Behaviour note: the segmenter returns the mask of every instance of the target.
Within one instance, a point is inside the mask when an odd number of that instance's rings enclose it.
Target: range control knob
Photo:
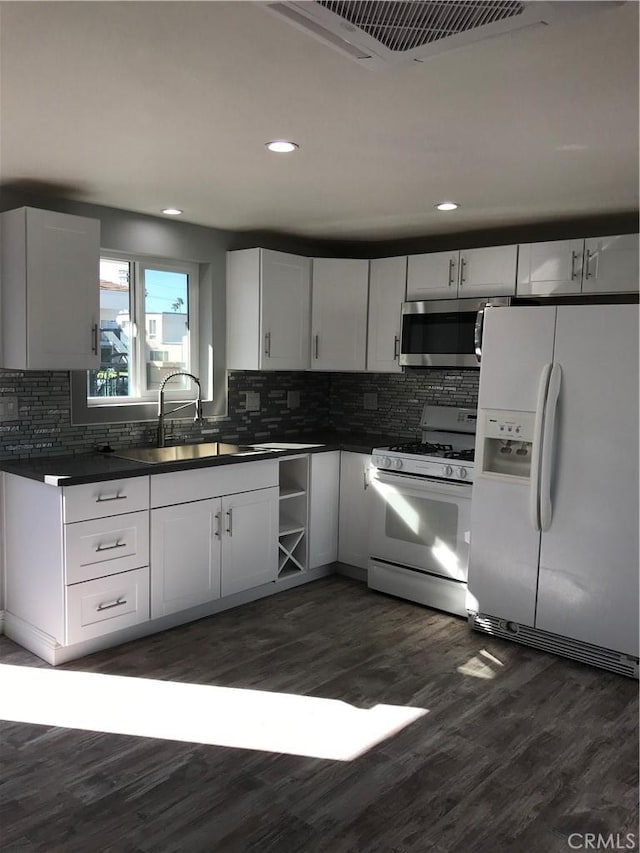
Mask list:
[[[459,470],[459,475],[460,479],[464,479],[463,480],[467,478],[467,469],[463,467],[462,466]]]
[[[403,465],[403,463],[402,459],[398,458],[397,458],[393,460],[393,467],[396,469],[402,469]]]
[[[382,467],[387,469],[391,467],[391,459],[388,457],[382,457],[380,461]]]
[[[444,468],[444,475],[447,477],[451,477],[453,473],[453,469],[451,465],[445,465]]]

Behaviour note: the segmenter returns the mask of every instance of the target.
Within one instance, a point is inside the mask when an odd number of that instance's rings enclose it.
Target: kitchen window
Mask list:
[[[100,367],[87,373],[87,399],[90,406],[156,399],[161,382],[167,374],[178,371],[191,371],[196,362],[197,342],[194,331],[197,327],[197,286],[198,274],[196,265],[146,261],[124,258],[103,256],[100,260],[100,322],[99,329]],[[179,397],[189,391],[189,380],[185,378],[172,381],[172,396]]]
[[[103,253],[100,259],[100,318],[99,329],[100,367],[94,370],[72,374],[72,416],[75,423],[153,420],[160,384],[165,376],[176,371],[186,371],[202,377],[198,345],[198,325],[199,265],[193,263],[144,258],[121,254]],[[189,379],[183,376],[172,381],[168,387],[172,400],[192,399],[194,391]]]

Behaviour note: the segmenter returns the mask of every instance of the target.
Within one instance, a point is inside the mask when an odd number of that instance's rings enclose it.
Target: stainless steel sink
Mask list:
[[[233,455],[242,456],[269,452],[266,448],[261,449],[248,446],[215,442],[209,443],[191,444],[163,447],[150,447],[125,449],[114,451],[113,455],[116,457],[139,462],[152,464],[185,461],[213,457]]]

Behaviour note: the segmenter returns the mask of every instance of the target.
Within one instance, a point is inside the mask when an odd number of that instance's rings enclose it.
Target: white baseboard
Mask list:
[[[50,664],[54,666],[127,642],[153,634],[276,594],[288,589],[334,574],[336,564],[329,564],[284,579],[207,603],[191,609],[160,618],[137,624],[121,630],[68,646],[61,645],[56,639],[7,611],[2,611],[4,615],[4,633],[12,640]]]
[[[53,637],[9,612],[5,610],[4,631],[7,637],[52,665],[63,661],[56,661],[56,651],[63,648]]]

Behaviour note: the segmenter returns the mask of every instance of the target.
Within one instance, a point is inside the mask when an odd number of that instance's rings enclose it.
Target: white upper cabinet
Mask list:
[[[518,250],[517,245],[478,248],[460,251],[458,291],[458,297],[510,296],[515,294]]]
[[[24,207],[2,213],[2,262],[1,275],[2,299],[2,366],[11,369],[57,370],[93,369],[99,367],[99,280],[100,224],[98,220],[32,208]]]
[[[587,293],[620,292],[634,292],[639,290],[639,241],[638,234],[624,235],[585,239],[582,292]]]
[[[407,268],[407,257],[392,257],[371,260],[369,278],[368,336],[367,355],[367,370],[374,372],[400,373],[402,369],[399,363],[401,324],[401,307],[405,297]]]
[[[416,255],[409,256],[407,276],[407,300],[418,300],[511,295],[515,293],[518,245],[511,245]]]
[[[309,351],[311,259],[275,251],[256,248],[227,253],[227,365],[229,369],[252,370],[302,370],[309,368]]]
[[[517,295],[534,295],[545,296],[559,294],[630,292],[637,291],[639,286],[638,234],[524,244],[520,246],[518,269]]]
[[[370,261],[358,259],[315,258],[313,262],[311,368],[315,370],[342,371],[364,371],[366,367],[368,275]]]
[[[519,245],[517,295],[537,295],[542,296],[558,294],[575,294],[581,292],[581,286],[584,239],[532,243]]]
[[[407,276],[407,300],[413,301],[442,298],[457,298],[459,251],[452,251],[413,255],[408,257]]]

